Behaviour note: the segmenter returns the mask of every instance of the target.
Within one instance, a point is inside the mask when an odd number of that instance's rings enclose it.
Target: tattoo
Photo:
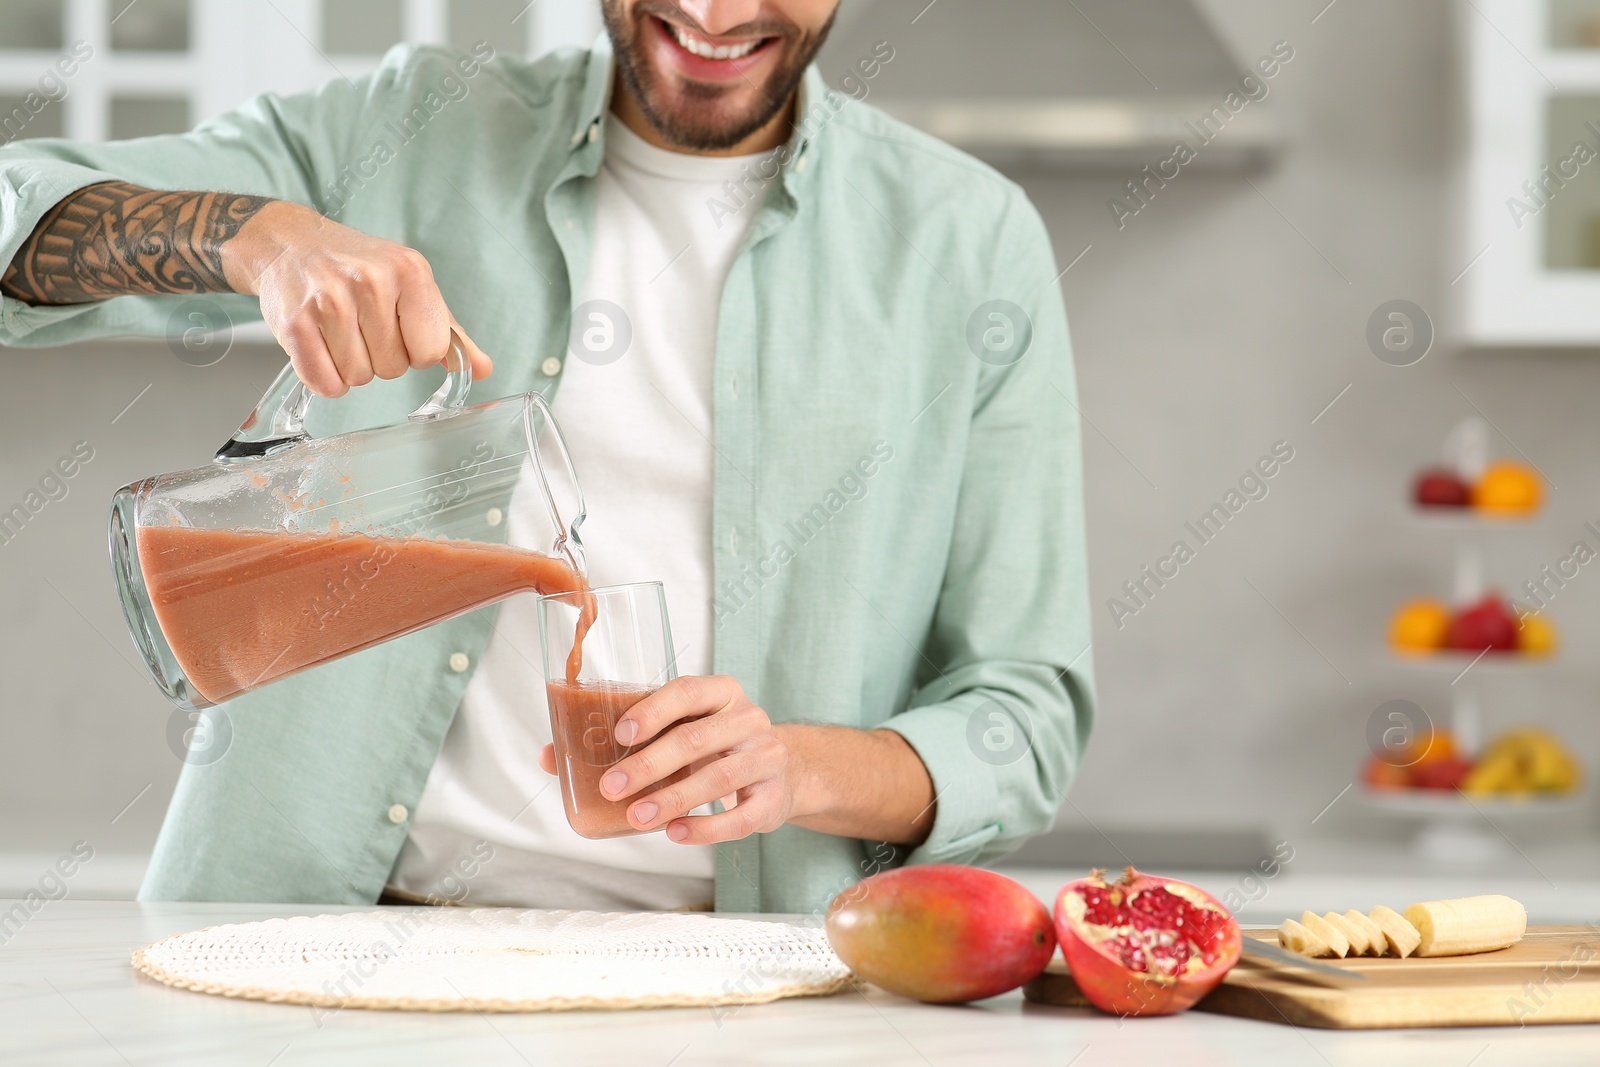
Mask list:
[[[149,190],[124,182],[107,182],[83,188],[57,204],[41,221],[0,276],[0,293],[38,306],[84,303],[120,295],[178,294],[233,291],[224,274],[221,249],[270,200],[264,197],[212,192],[176,192]]]

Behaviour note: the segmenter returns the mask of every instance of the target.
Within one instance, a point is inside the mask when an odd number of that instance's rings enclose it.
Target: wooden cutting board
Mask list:
[[[1468,956],[1421,959],[1362,958],[1318,961],[1368,976],[1365,981],[1341,982],[1246,955],[1219,987],[1197,1005],[1196,1010],[1315,1028],[1354,1029],[1578,1023],[1600,1022],[1600,929],[1578,926],[1534,926],[1519,944],[1499,951]],[[1070,1006],[1089,1006],[1058,958],[1042,976],[1025,986],[1025,997],[1032,1002]],[[1245,936],[1276,942],[1275,930],[1246,930]]]

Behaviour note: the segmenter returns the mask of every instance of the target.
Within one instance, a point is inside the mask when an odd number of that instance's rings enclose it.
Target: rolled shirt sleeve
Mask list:
[[[44,216],[70,193],[99,182],[122,181],[154,189],[219,191],[263,196],[304,204],[326,213],[330,181],[365,147],[362,140],[394,114],[404,112],[427,64],[447,65],[453,58],[439,50],[399,46],[389,52],[377,72],[355,81],[336,79],[313,91],[289,96],[261,95],[185,134],[94,144],[51,139],[17,141],[0,148],[0,264],[9,264]],[[116,334],[162,334],[182,295],[120,297],[69,306],[37,306],[0,296],[0,344],[42,346]],[[225,295],[215,297],[236,321],[260,318],[254,297]]]
[[[1013,334],[1022,355],[996,353],[984,366],[976,386],[957,517],[947,567],[926,645],[928,668],[906,710],[882,724],[902,735],[921,757],[933,782],[937,808],[931,834],[906,862],[991,863],[1051,826],[1082,756],[1094,716],[1080,431],[1072,356],[1054,259],[1043,223],[1019,190],[1007,212],[993,270],[993,293],[1022,311],[1012,331],[1032,330],[1025,345]],[[1009,318],[1016,310],[996,309]]]

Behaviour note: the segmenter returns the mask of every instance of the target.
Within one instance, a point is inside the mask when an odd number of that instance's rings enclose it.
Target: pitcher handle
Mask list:
[[[524,422],[530,458],[535,464],[540,477],[540,485],[548,511],[556,527],[558,539],[554,547],[555,555],[566,555],[581,576],[586,574],[585,558],[579,530],[586,516],[586,504],[571,454],[559,425],[548,403],[540,392],[533,392],[527,395],[528,402],[538,408],[564,466],[574,499],[575,511],[570,521],[563,515],[549,481],[531,422]]]
[[[216,460],[231,461],[256,459],[311,437],[304,427],[304,420],[312,395],[295,373],[292,364],[287,364],[235,434],[216,453]],[[446,379],[427,400],[409,415],[410,419],[430,419],[452,413],[464,405],[472,383],[470,363],[459,335],[453,327],[450,331],[450,347],[445,359]]]

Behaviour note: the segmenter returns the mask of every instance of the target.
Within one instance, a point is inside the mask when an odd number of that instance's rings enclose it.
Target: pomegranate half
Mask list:
[[[1092,1004],[1104,1011],[1120,1015],[1166,1015],[1185,1010],[1218,985],[1240,958],[1242,943],[1238,925],[1230,912],[1210,895],[1186,882],[1142,874],[1129,866],[1119,881],[1108,884],[1101,869],[1062,888],[1053,913],[1058,940],[1075,983]]]

